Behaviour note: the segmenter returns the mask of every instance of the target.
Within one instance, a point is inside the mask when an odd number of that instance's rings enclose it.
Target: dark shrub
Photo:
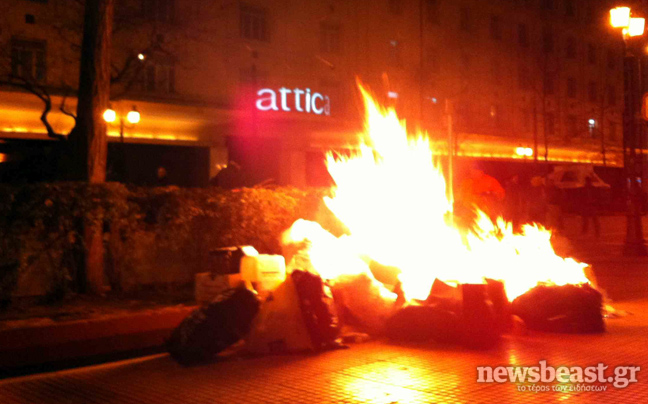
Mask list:
[[[0,274],[0,301],[14,294],[42,294],[53,300],[83,289],[84,223],[102,223],[104,232],[105,262],[107,280],[114,292],[140,285],[186,283],[192,280],[195,273],[208,270],[208,251],[215,248],[236,245],[252,245],[262,253],[281,253],[280,236],[297,218],[317,219],[326,227],[333,228],[335,221],[320,202],[328,190],[320,189],[301,190],[294,188],[247,188],[235,190],[209,189],[149,188],[129,188],[117,183],[94,185],[79,183],[57,183],[20,186],[0,186],[0,268],[8,268]]]

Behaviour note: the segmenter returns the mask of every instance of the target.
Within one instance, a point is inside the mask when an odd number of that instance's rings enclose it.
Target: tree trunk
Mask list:
[[[92,184],[105,182],[107,154],[107,128],[102,115],[109,105],[110,95],[110,61],[114,0],[86,0],[81,55],[76,126],[69,136],[71,155],[70,175],[72,179],[86,181]],[[103,234],[101,222],[84,219],[84,266],[87,291],[94,294],[102,294],[104,290],[104,259]]]
[[[110,96],[110,59],[114,0],[86,0],[82,47],[81,51],[77,114],[77,120],[76,125],[69,138],[73,146],[71,150],[75,153],[71,157],[74,162],[71,173],[74,179],[86,181],[93,183],[104,183],[106,175],[107,145],[106,124],[102,117],[109,104]]]

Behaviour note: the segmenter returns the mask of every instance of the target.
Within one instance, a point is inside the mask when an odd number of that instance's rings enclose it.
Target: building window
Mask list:
[[[611,141],[616,141],[617,139],[617,126],[615,122],[609,121],[608,126],[608,139]]]
[[[334,24],[322,23],[320,26],[320,49],[322,52],[335,53],[339,53],[341,44],[340,37],[340,26]]]
[[[554,50],[554,41],[553,34],[550,30],[546,29],[543,32],[543,52],[546,53],[552,53]]]
[[[401,54],[401,48],[402,46],[399,41],[395,40],[391,40],[389,43],[389,55],[388,59],[391,66],[399,67],[402,65]]]
[[[608,69],[613,70],[615,67],[616,63],[616,56],[615,52],[611,49],[608,49],[607,52],[607,65]]]
[[[268,79],[268,75],[266,71],[259,71],[256,65],[253,65],[249,68],[242,68],[239,73],[240,75],[240,81],[242,84],[255,86],[258,85],[263,85],[267,83]]]
[[[460,67],[462,74],[467,75],[470,73],[471,67],[471,60],[469,55],[464,53],[462,53],[460,57]]]
[[[531,110],[527,108],[521,108],[520,110],[520,114],[522,131],[526,133],[531,132],[532,128],[533,116],[532,110]]]
[[[528,28],[526,24],[519,24],[518,27],[518,42],[519,46],[526,48],[530,47],[529,46],[529,41]]]
[[[501,26],[500,17],[498,16],[491,16],[490,29],[490,34],[492,39],[497,40],[501,40],[502,38]]]
[[[550,11],[554,10],[554,1],[552,0],[541,0],[540,2],[540,6],[542,10],[546,11]]]
[[[568,115],[566,119],[566,123],[567,137],[571,137],[570,138],[578,136],[577,120],[576,116],[572,115]]]
[[[147,93],[166,94],[170,94],[175,93],[175,66],[171,63],[156,63],[150,60],[142,71],[142,76],[141,80],[142,86],[142,90]]]
[[[505,125],[504,112],[502,105],[498,104],[492,104],[490,108],[490,113],[491,121],[495,127],[502,129]]]
[[[567,96],[570,98],[576,98],[577,96],[577,83],[575,78],[571,77],[570,76],[567,80]]]
[[[591,138],[595,138],[598,137],[597,122],[595,119],[591,118],[589,119],[588,120],[588,132]]]
[[[525,133],[529,132],[530,130],[530,122],[528,114],[528,110],[525,108],[518,108],[518,113],[520,130]]]
[[[403,5],[402,0],[388,0],[389,10],[392,14],[399,15],[401,15],[403,10]]]
[[[584,21],[591,22],[595,19],[594,15],[595,13],[594,6],[591,2],[587,1],[583,2],[583,4],[585,10],[585,17]]]
[[[258,7],[245,4],[241,4],[240,9],[240,34],[242,38],[251,40],[264,41],[269,41],[268,22],[267,12],[265,8]]]
[[[429,23],[435,24],[439,24],[440,20],[439,1],[437,0],[426,0],[426,18]]]
[[[544,78],[543,87],[545,96],[546,95],[554,95],[555,91],[554,80],[554,76],[549,74],[546,74]]]
[[[471,19],[470,12],[469,8],[465,7],[461,7],[460,12],[460,29],[467,32],[471,31]]]
[[[608,105],[611,106],[616,106],[616,94],[615,87],[610,85],[607,90],[608,101]]]
[[[597,102],[598,99],[597,84],[595,81],[590,81],[588,84],[588,100],[591,102]]]
[[[529,71],[527,67],[523,65],[522,65],[518,67],[518,87],[523,90],[529,90],[531,86],[530,83]]]
[[[466,131],[471,129],[471,119],[473,115],[472,112],[472,104],[468,101],[458,101],[455,109],[457,120],[457,125],[458,129]]]
[[[145,19],[156,22],[164,22],[169,23],[174,21],[175,7],[174,0],[142,0],[142,13]]]
[[[570,17],[575,17],[575,5],[573,0],[565,0],[565,16]]]
[[[588,44],[588,63],[591,64],[595,64],[596,62],[596,48],[592,43]]]
[[[499,61],[494,59],[492,62],[491,67],[491,79],[494,85],[500,85],[502,80],[501,79],[502,75],[501,74],[501,66],[499,62]]]
[[[545,125],[544,129],[546,134],[549,135],[553,135],[555,132],[555,118],[553,113],[549,112],[545,114],[545,118],[544,121]]]
[[[44,82],[46,79],[46,45],[45,41],[27,40],[12,38],[11,43],[11,70],[12,76],[22,78],[28,80],[33,80],[37,82]]]
[[[576,43],[574,37],[569,37],[567,38],[566,49],[566,57],[569,59],[575,59],[576,57]]]
[[[441,67],[440,59],[440,55],[437,49],[433,47],[427,47],[426,57],[427,65],[428,72],[434,75],[438,75],[440,73]]]

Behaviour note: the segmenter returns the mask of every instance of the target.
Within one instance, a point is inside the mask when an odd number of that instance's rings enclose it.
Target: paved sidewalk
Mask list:
[[[559,235],[556,245],[557,253],[565,257],[572,257],[591,265],[597,278],[598,284],[612,300],[622,300],[648,298],[648,257],[629,257],[623,256],[623,249],[626,233],[626,217],[621,215],[600,217],[601,231],[600,236],[596,237],[591,228],[588,234],[582,234],[581,218],[577,216],[566,217],[564,221],[564,230]],[[642,221],[645,234],[648,238],[648,215]]]
[[[560,234],[568,239],[571,244],[570,248],[571,252],[584,259],[615,259],[623,256],[623,247],[626,235],[626,215],[603,216],[599,216],[600,228],[600,233],[599,238],[595,236],[594,231],[591,224],[588,233],[582,233],[582,218],[576,215],[569,215],[564,218],[564,229]],[[644,232],[644,236],[648,238],[648,216],[643,216],[642,221]]]
[[[0,378],[26,367],[31,371],[39,371],[41,366],[58,363],[62,364],[85,358],[91,358],[160,347],[171,332],[195,307],[191,306],[178,305],[169,307],[110,314],[78,320],[56,322],[49,319],[43,319],[19,321],[6,321],[0,328]]]
[[[0,403],[71,403],[134,404],[165,403],[386,403],[510,403],[567,401],[573,403],[607,402],[648,403],[648,353],[646,341],[648,333],[648,300],[636,302],[617,303],[617,308],[632,311],[634,315],[608,321],[609,332],[599,335],[565,335],[533,333],[528,335],[507,337],[500,347],[484,352],[467,350],[459,347],[434,345],[420,346],[400,346],[379,342],[352,345],[351,349],[312,355],[273,356],[254,358],[231,356],[212,364],[184,369],[165,355],[160,355],[105,365],[0,381]],[[476,366],[521,365],[533,366],[546,359],[551,366],[591,366],[601,362],[613,368],[620,365],[639,365],[643,370],[638,373],[638,381],[623,389],[617,389],[608,384],[606,392],[520,392],[514,383],[482,384],[476,382]]]

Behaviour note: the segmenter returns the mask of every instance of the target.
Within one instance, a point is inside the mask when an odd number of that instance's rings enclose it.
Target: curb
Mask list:
[[[110,354],[147,349],[162,346],[169,333],[196,307],[188,306],[186,307],[177,307],[89,319],[20,328],[0,330],[0,373],[19,367],[24,367]]]

